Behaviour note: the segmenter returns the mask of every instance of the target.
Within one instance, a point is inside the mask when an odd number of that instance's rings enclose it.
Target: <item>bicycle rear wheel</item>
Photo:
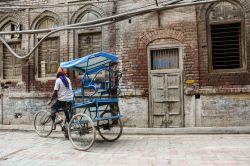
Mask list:
[[[46,111],[43,110],[38,112],[35,115],[34,124],[34,128],[37,134],[42,137],[47,137],[51,134],[53,125],[53,121],[51,115]]]
[[[93,144],[95,140],[96,134],[95,135],[95,130],[93,122],[90,117],[85,114],[80,114],[82,113],[74,115],[70,121],[68,129],[68,135],[69,139],[72,144],[76,149],[85,151],[92,147]]]
[[[97,128],[100,135],[103,139],[107,141],[112,142],[118,139],[121,135],[123,130],[123,126],[122,122],[120,118],[116,118],[118,119],[109,119],[97,121]],[[107,118],[115,115],[117,114],[109,110],[108,111],[104,111],[100,116],[102,118]]]

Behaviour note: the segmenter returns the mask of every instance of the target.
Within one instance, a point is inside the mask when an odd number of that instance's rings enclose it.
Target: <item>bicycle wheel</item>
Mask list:
[[[34,124],[34,128],[37,134],[42,137],[47,137],[51,134],[53,125],[53,121],[51,115],[46,111],[43,110],[38,112],[35,115]]]
[[[97,121],[97,128],[100,135],[103,139],[107,141],[112,142],[118,139],[121,135],[123,130],[123,126],[122,122],[120,118],[116,119],[112,119]],[[115,113],[111,112],[113,111],[107,110],[109,111],[104,111],[100,116],[101,118],[105,117],[109,117],[114,116]]]
[[[78,114],[74,115],[70,121],[68,128],[68,136],[70,141],[75,148],[79,150],[87,150],[92,147],[93,144],[95,140],[96,134],[95,135],[95,130],[93,122],[90,117],[85,114],[79,113],[81,114]]]

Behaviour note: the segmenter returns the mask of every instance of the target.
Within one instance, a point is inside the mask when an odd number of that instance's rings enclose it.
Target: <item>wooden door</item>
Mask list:
[[[155,52],[151,52],[151,60],[152,66],[151,64],[150,79],[150,117],[151,127],[163,128],[172,127],[182,127],[183,122],[182,103],[182,78],[181,71],[179,68],[179,51],[175,50],[162,50]],[[160,66],[157,61],[161,63]]]

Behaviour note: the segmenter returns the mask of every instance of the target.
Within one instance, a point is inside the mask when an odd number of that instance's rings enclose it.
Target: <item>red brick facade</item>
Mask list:
[[[196,9],[198,13],[197,20],[198,25],[199,43],[199,57],[200,71],[199,69],[200,75],[200,86],[209,86],[227,88],[232,88],[236,87],[236,88],[242,85],[249,85],[250,83],[250,65],[249,60],[250,56],[249,41],[250,37],[249,34],[250,26],[248,22],[249,22],[250,17],[249,13],[244,11],[248,11],[250,6],[249,1],[241,1],[239,2],[242,7],[245,17],[245,25],[243,25],[243,29],[245,30],[245,35],[244,37],[246,42],[246,46],[245,48],[246,52],[247,66],[246,70],[242,70],[231,72],[209,72],[209,68],[208,63],[209,49],[207,35],[208,35],[206,17],[206,11],[208,10],[209,6],[209,5],[200,6]]]

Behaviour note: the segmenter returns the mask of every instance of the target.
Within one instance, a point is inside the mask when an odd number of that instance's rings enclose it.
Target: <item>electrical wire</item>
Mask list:
[[[26,5],[19,3],[21,4],[1,4],[0,9],[9,9],[7,8],[12,9],[18,9],[18,7],[21,9],[34,9],[47,8],[64,7],[71,6],[75,6],[81,4],[93,4],[108,3],[112,3],[116,1],[106,0],[108,1],[87,1],[74,3],[70,2],[68,3],[64,3],[50,4],[52,5],[48,4],[38,4],[40,5],[29,4],[31,5],[27,4]]]
[[[21,9],[18,11],[25,9],[33,9],[48,8],[61,7],[72,6],[76,6],[80,4],[83,5],[83,4],[86,5],[97,3],[101,3],[114,2],[116,1],[111,1],[107,0],[109,1],[104,1],[88,2],[80,3],[67,5],[67,4],[57,5],[39,5],[35,7],[33,6],[35,5],[14,5],[9,9],[12,9],[12,11],[17,11],[17,9]],[[154,6],[157,4],[153,3],[149,3],[149,4],[135,8],[130,9],[123,12],[121,13],[125,13],[131,11],[142,9],[152,6]],[[158,2],[158,6],[159,4],[164,5],[168,5],[178,3],[184,0],[177,0],[179,1],[173,0],[166,0],[168,1],[164,1]],[[24,8],[26,7],[19,8],[16,8],[15,6],[31,6],[31,7]],[[29,13],[42,13],[39,11],[29,11]],[[65,12],[61,11],[63,12],[56,12],[59,13],[73,13],[76,11],[69,12]],[[9,13],[11,11],[1,11],[1,12],[5,13]],[[4,9],[5,7],[1,7],[0,5],[0,11],[1,9],[2,8]],[[199,1],[203,1],[201,0],[196,0]],[[8,8],[7,6],[6,8]]]
[[[63,30],[78,29],[82,29],[86,28],[93,27],[101,26],[113,23],[114,22],[120,21],[125,19],[139,15],[146,14],[151,12],[158,11],[180,7],[184,7],[186,6],[202,4],[207,3],[217,2],[223,0],[205,0],[201,2],[187,3],[185,3],[173,5],[167,5],[159,7],[152,7],[147,9],[134,11],[115,15],[91,21],[80,23],[73,24],[62,26],[55,28],[46,29],[34,30],[18,31],[0,32],[0,34],[32,34],[44,32],[49,32],[48,34],[44,36],[28,54],[24,56],[20,56],[13,51],[12,49],[4,39],[0,36],[0,39],[12,54],[18,58],[25,58],[31,55],[42,41],[49,36],[55,33]]]
[[[85,26],[71,27],[67,27],[58,29],[50,32],[44,36],[39,41],[32,49],[29,53],[23,56],[21,56],[14,52],[14,51],[4,39],[0,36],[0,39],[3,43],[14,56],[18,58],[23,59],[31,55],[36,49],[40,44],[42,42],[48,37],[55,33],[56,33],[63,30],[68,30],[83,29],[97,27],[103,26],[109,24],[110,24],[113,22],[111,21],[107,22],[106,22],[98,24]]]
[[[76,6],[80,4],[85,5],[99,3],[107,3],[116,2],[114,1],[102,1],[90,2],[90,1],[88,2],[84,1],[84,3],[68,4],[64,3],[66,4],[61,4],[61,3],[53,5],[18,5],[14,4],[16,5],[11,5],[11,4],[7,6],[0,6],[0,9],[11,9],[15,10],[19,9],[23,10],[24,9],[35,9],[48,8],[63,7],[72,6]],[[149,3],[149,4],[136,8],[131,9],[126,11],[126,12],[139,9],[145,8],[151,6],[155,6],[155,3]],[[169,0],[167,1],[162,1],[157,3],[159,4],[163,4],[168,3],[166,4],[171,4],[171,1],[175,1],[173,0]],[[180,0],[178,1],[182,1],[184,0]]]
[[[32,30],[14,31],[10,31],[0,32],[0,35],[7,34],[28,34],[41,33],[48,32],[62,28],[78,26],[86,26],[88,25],[101,23],[103,22],[115,20],[116,21],[124,20],[138,15],[146,14],[151,12],[169,9],[180,7],[184,7],[185,6],[201,4],[211,2],[215,2],[219,0],[206,0],[206,2],[205,2],[185,3],[173,5],[167,5],[158,7],[156,6],[150,8],[139,10],[134,10],[136,11],[122,13],[115,15],[110,16],[90,21],[77,23],[66,25],[54,28],[44,29]],[[174,1],[178,1],[180,0],[176,0]],[[172,1],[171,2],[172,4]]]

